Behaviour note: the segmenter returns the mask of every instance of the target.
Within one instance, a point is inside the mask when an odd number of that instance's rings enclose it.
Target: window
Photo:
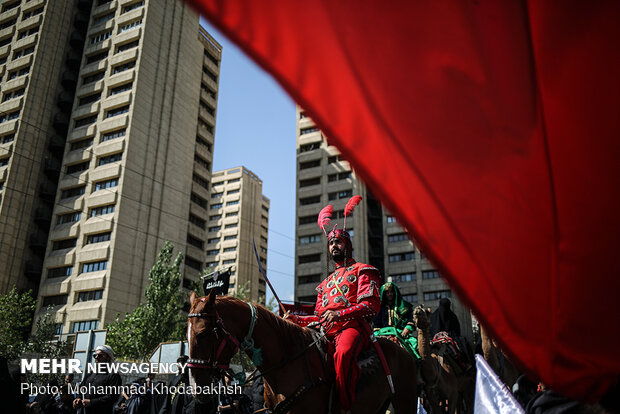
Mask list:
[[[57,215],[57,225],[76,222],[80,220],[81,216],[81,212],[73,212],[69,213],[61,214]]]
[[[20,40],[32,35],[33,35],[39,32],[39,28],[38,26],[36,27],[19,31],[17,38]]]
[[[351,172],[343,172],[336,174],[332,174],[328,175],[328,182],[332,182],[342,180],[351,178]]]
[[[205,73],[209,78],[215,82],[217,82],[217,75],[213,73],[210,69],[204,66],[203,67],[203,73]]]
[[[201,83],[201,90],[207,93],[211,98],[216,99],[216,92],[212,90],[209,86],[204,83]]]
[[[14,141],[15,135],[16,134],[10,134],[8,135],[4,135],[6,136],[2,137],[2,143],[9,143]]]
[[[341,161],[344,161],[339,154],[334,156],[330,156],[328,159],[328,163],[333,163]]]
[[[103,291],[103,289],[99,289],[101,290],[85,291],[79,292],[77,298],[76,302],[82,302],[102,299]]]
[[[87,236],[85,244],[92,244],[104,242],[109,241],[111,237],[111,232],[103,232],[105,233],[100,233]]]
[[[230,264],[234,264],[236,260],[237,259],[227,259],[229,260],[225,260],[221,263],[224,265]]]
[[[439,291],[425,292],[423,296],[424,300],[424,301],[428,301],[437,300],[444,298],[451,298],[451,292],[448,290],[441,290],[443,291]]]
[[[52,306],[57,306],[66,304],[68,295],[67,294],[64,294],[60,295],[56,295],[43,297],[42,305],[43,307]]]
[[[130,82],[110,89],[109,93],[109,97],[110,96],[122,93],[131,90],[133,86],[133,82]]]
[[[302,225],[312,223],[316,223],[317,219],[317,215],[311,215],[309,216],[305,216],[299,217],[299,225]]]
[[[211,210],[218,209],[222,208],[223,206],[223,204],[221,203],[215,203],[217,204],[212,204],[210,207]]]
[[[213,134],[213,126],[210,125],[203,120],[202,119],[198,119],[198,123],[200,127],[205,128],[206,128],[209,133],[212,134]]]
[[[320,130],[316,127],[308,127],[304,128],[301,128],[300,131],[300,135],[304,135],[319,131]]]
[[[410,239],[409,238],[408,234],[404,233],[399,233],[401,234],[388,235],[388,243],[398,242],[403,241],[407,241]]]
[[[44,10],[44,6],[42,6],[30,12],[24,13],[22,17],[22,21],[23,21],[29,18],[37,15],[42,13]]]
[[[217,220],[221,219],[222,215],[220,214],[216,214],[218,215],[213,215],[209,216],[209,220],[211,221],[212,220]]]
[[[230,252],[234,252],[236,251],[236,247],[226,247],[228,248],[224,248],[223,251],[225,253]]]
[[[200,239],[189,234],[187,236],[187,243],[191,245],[200,249],[202,249],[204,244],[204,241]]]
[[[190,197],[191,201],[204,209],[208,208],[207,207],[207,201],[201,197],[192,192]]]
[[[87,263],[83,263],[82,266],[82,273],[94,272],[99,271],[106,270],[107,266],[107,260],[103,260],[105,261],[100,261]]]
[[[400,274],[392,275],[392,282],[398,283],[401,282],[411,282],[416,280],[416,278],[415,273],[403,273],[405,274]]]
[[[112,74],[117,74],[126,71],[135,67],[136,65],[136,61],[135,60],[119,65],[115,66],[113,69]]]
[[[229,223],[231,224],[226,224],[224,227],[225,229],[236,228],[238,227],[238,223]]]
[[[138,27],[142,25],[142,19],[140,19],[135,21],[134,21],[120,27],[118,33],[123,33],[132,29]]]
[[[115,13],[113,12],[97,17],[93,18],[93,22],[92,25],[94,26],[105,23],[113,18]]]
[[[209,244],[211,244],[218,243],[220,239],[221,238],[218,237],[214,238],[209,238],[207,242]]]
[[[234,201],[230,201],[226,203],[227,208],[229,206],[239,205],[237,204],[239,204],[239,200],[232,200]]]
[[[426,271],[422,271],[422,276],[423,280],[436,279],[440,278],[440,275],[438,271],[436,270],[428,270]]]
[[[306,284],[310,283],[317,284],[321,281],[321,274],[314,274],[312,275],[300,276],[298,280],[300,284]]]
[[[75,129],[79,128],[89,126],[93,124],[97,121],[97,115],[91,115],[93,116],[86,117],[81,119],[75,120],[74,127]]]
[[[231,179],[227,181],[227,184],[231,184],[235,183],[240,182],[240,178],[234,178],[236,179]]]
[[[199,145],[204,146],[210,153],[212,148],[211,145],[207,141],[198,136],[196,136],[196,143]]]
[[[91,209],[89,217],[94,217],[113,213],[115,209],[115,205],[113,204],[109,204],[111,205],[107,205],[94,208]]]
[[[93,63],[98,62],[104,59],[108,56],[108,52],[107,50],[102,52],[86,57],[86,64],[90,64]]]
[[[391,263],[403,261],[413,261],[415,258],[414,252],[408,252],[406,253],[405,253],[389,255],[389,262]]]
[[[75,197],[82,195],[85,193],[85,185],[68,189],[62,191],[61,195],[61,199],[63,199]]]
[[[99,101],[101,97],[101,92],[99,92],[79,99],[78,106],[81,106],[93,103]]]
[[[129,105],[126,105],[121,107],[109,110],[106,114],[106,119],[109,118],[121,115],[129,112]]]
[[[239,193],[241,191],[238,189],[234,190],[231,190],[227,191],[227,195],[231,195]]]
[[[347,190],[343,191],[330,193],[329,192],[328,197],[329,201],[334,200],[346,198],[350,198],[352,195],[352,190]]]
[[[387,223],[395,223],[397,222],[394,216],[389,215],[386,217]]]
[[[305,144],[300,146],[299,148],[299,152],[301,153],[310,151],[315,150],[320,148],[321,144],[320,142],[314,142],[316,143]]]
[[[226,241],[230,240],[234,240],[237,239],[237,235],[227,235],[229,236],[225,236],[224,239]]]
[[[219,249],[212,249],[207,251],[207,255],[210,256],[219,254]]]
[[[134,40],[134,41],[117,46],[116,53],[121,53],[137,47],[139,46],[139,40]]]
[[[206,111],[208,113],[213,116],[215,115],[215,109],[201,100],[200,99],[200,104],[199,102],[200,107]]]
[[[119,161],[123,160],[122,159],[122,153],[118,153],[114,154],[102,157],[99,158],[97,165],[100,166]]]
[[[24,56],[30,55],[30,54],[34,53],[34,46],[33,46],[20,50],[14,52],[13,57],[12,59],[15,60]]]
[[[136,9],[144,6],[144,0],[142,0],[137,2],[123,7],[122,10],[121,14],[123,14]]]
[[[95,183],[94,190],[95,192],[100,190],[112,188],[118,186],[118,178],[112,178],[114,179],[110,179],[101,181]]]
[[[112,33],[111,31],[107,31],[107,32],[100,33],[96,35],[90,37],[89,45],[90,44],[91,45],[99,43],[111,37]]]
[[[202,219],[195,215],[191,214],[189,216],[189,220],[191,223],[204,230],[206,226],[206,221]]]
[[[72,239],[68,239],[56,241],[53,242],[52,249],[53,251],[65,249],[69,249],[75,247],[77,242],[77,238],[70,238]]]
[[[211,226],[213,227],[209,227],[208,231],[210,232],[214,232],[219,231],[221,230],[221,226]]]
[[[319,242],[321,241],[321,235],[319,234],[315,234],[317,235],[305,236],[299,237],[299,244],[309,244]]]
[[[4,158],[0,158],[0,167],[3,167],[8,165],[10,158],[11,157],[6,157]]]
[[[321,260],[321,254],[311,254],[309,255],[302,255],[298,257],[298,264],[302,264],[314,262],[317,262]]]
[[[74,322],[73,325],[71,333],[75,333],[80,331],[84,331],[93,330],[97,329],[99,321],[97,320],[92,320],[88,321],[84,321]]]
[[[122,137],[126,135],[126,129],[122,129],[116,131],[105,133],[102,135],[101,142],[103,142],[117,138]]]
[[[203,270],[202,269],[202,265],[200,261],[189,256],[186,256],[185,259],[185,264],[190,267],[199,271]]]
[[[410,294],[406,295],[402,295],[403,299],[411,303],[417,303],[418,301],[418,295],[416,294]]]
[[[20,111],[15,111],[8,114],[4,114],[0,115],[0,123],[4,123],[11,120],[17,119],[19,116]]]
[[[206,57],[213,63],[217,66],[219,66],[219,62],[216,57],[213,56],[209,51],[205,49],[204,52],[204,56]]]
[[[315,185],[319,185],[321,182],[321,177],[317,177],[308,179],[300,180],[299,183],[299,187],[301,188]]]
[[[302,170],[310,168],[317,167],[321,165],[321,160],[319,159],[315,160],[300,163],[299,165],[299,169]]]
[[[8,76],[8,80],[12,80],[18,77],[27,75],[30,71],[30,67],[25,67],[27,68],[24,68],[16,70],[9,72]]]
[[[100,80],[104,78],[106,72],[102,71],[95,73],[95,74],[83,77],[83,85],[89,84]]]
[[[17,18],[10,20],[4,23],[0,24],[0,30],[2,30],[12,26],[17,22]]]
[[[13,9],[19,6],[21,2],[22,1],[15,1],[15,2],[8,4],[3,5],[1,12],[5,12],[5,11]]]
[[[197,174],[195,173],[193,174],[192,175],[192,181],[194,182],[206,190],[210,189],[209,188],[209,181],[206,180]]]
[[[217,193],[213,193],[211,194],[211,198],[218,198],[223,196],[224,194],[223,192],[219,192]]]
[[[298,201],[300,201],[300,205],[308,205],[318,203],[321,201],[321,196],[319,195],[315,196],[303,198],[302,198]]]
[[[225,217],[234,217],[238,216],[238,212],[228,212],[230,213],[226,213]]]
[[[208,170],[209,168],[210,170],[210,163],[206,160],[199,156],[200,155],[195,154],[194,158],[195,162],[203,167]]]
[[[93,144],[93,138],[89,138],[71,143],[70,147],[70,151],[73,151],[89,147]]]
[[[61,266],[63,267],[49,268],[47,274],[47,279],[51,278],[64,277],[70,276],[72,273],[72,266]]]
[[[86,161],[84,162],[67,166],[66,170],[66,174],[74,174],[79,173],[88,169],[90,161]]]

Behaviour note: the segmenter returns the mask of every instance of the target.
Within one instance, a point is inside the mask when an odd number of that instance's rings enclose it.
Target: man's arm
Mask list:
[[[113,404],[118,398],[118,394],[106,394],[90,399],[90,406],[94,407],[106,404]],[[109,379],[106,383],[101,385],[108,386],[112,386],[119,387],[122,383],[120,375],[115,373]]]
[[[308,325],[313,322],[319,322],[319,312],[322,301],[322,290],[319,286],[318,290],[317,299],[315,306],[315,315],[296,315],[292,314],[288,315],[287,319],[289,319],[293,322],[303,327]]]

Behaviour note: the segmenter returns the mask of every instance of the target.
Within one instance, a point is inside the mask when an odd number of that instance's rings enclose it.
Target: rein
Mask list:
[[[226,329],[223,321],[215,309],[216,324],[215,331],[219,330],[224,333],[224,338],[220,340],[213,362],[200,359],[189,359],[186,365],[190,368],[199,369],[214,369],[229,370],[230,360],[225,363],[218,362],[223,350],[228,342],[232,343],[234,348],[233,357],[239,350],[243,351],[252,350],[254,358],[260,355],[260,350],[254,347],[254,341],[252,337],[254,329],[258,316],[256,309],[250,302],[247,302],[250,308],[251,314],[250,326],[246,335],[241,342]],[[204,313],[189,313],[187,318],[193,318],[210,317],[211,315]]]

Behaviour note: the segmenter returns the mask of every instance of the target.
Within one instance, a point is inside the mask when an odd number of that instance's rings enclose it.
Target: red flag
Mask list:
[[[620,147],[619,108],[620,93],[619,2],[545,1],[513,2],[477,1],[432,2],[400,0],[385,2],[349,0],[308,0],[301,2],[269,0],[191,0],[200,11],[268,71],[312,117],[369,186],[415,238],[452,286],[502,343],[505,349],[541,380],[569,396],[598,400],[620,376],[620,330],[615,303],[619,286],[620,266],[615,256],[619,232]]]

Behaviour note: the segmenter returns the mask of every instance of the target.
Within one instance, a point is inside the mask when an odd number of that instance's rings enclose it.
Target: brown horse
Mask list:
[[[327,364],[317,346],[312,345],[316,340],[311,329],[303,328],[274,314],[260,305],[253,305],[257,315],[251,336],[255,347],[260,349],[261,358],[257,366],[264,376],[266,406],[273,410],[278,403],[298,393],[300,397],[289,407],[290,413],[307,413],[338,412],[338,397],[331,392],[334,375],[333,365]],[[242,342],[250,330],[253,311],[247,303],[231,297],[217,297],[213,294],[199,299],[193,291],[190,298],[191,306],[188,323],[188,339],[190,350],[190,379],[199,387],[207,386],[223,374],[221,370],[226,368],[238,347],[235,343]],[[385,374],[380,367],[359,381],[352,413],[383,413],[391,400],[396,413],[413,413],[416,409],[416,364],[405,350],[387,340],[379,340],[394,379],[395,396],[392,396]],[[250,358],[257,356],[251,347],[245,351]]]

